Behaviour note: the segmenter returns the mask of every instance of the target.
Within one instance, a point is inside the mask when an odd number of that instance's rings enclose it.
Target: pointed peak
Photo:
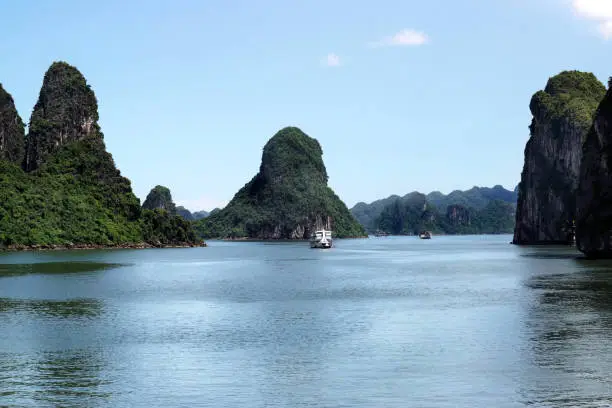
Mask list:
[[[48,156],[67,144],[82,140],[89,136],[102,137],[98,123],[98,104],[94,93],[79,70],[63,61],[52,63],[45,74],[39,97],[30,119],[30,126],[26,141],[26,155],[23,167],[28,171],[34,170],[46,161]]]

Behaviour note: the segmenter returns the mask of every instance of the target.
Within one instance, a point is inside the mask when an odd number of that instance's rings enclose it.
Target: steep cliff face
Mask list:
[[[176,206],[172,199],[170,190],[166,187],[158,185],[152,189],[147,196],[142,206],[145,209],[153,210],[158,209],[162,209],[173,215],[175,215],[177,212]]]
[[[28,134],[26,138],[26,152],[23,166],[26,171],[31,171],[38,168],[46,159],[48,155],[56,151],[61,147],[75,141],[80,141],[91,135],[102,138],[98,122],[98,109],[96,97],[83,76],[76,68],[64,62],[54,62],[45,74],[38,100],[31,116]]]
[[[576,243],[578,248],[588,256],[598,258],[612,258],[612,90],[609,89],[599,107],[583,148],[583,154],[580,173],[580,179],[577,197]]]
[[[0,86],[0,160],[7,160],[14,163],[22,163],[24,152],[24,124],[17,112],[12,96],[6,92],[1,83]]]
[[[583,144],[597,106],[605,94],[605,88],[593,74],[576,71],[565,71],[549,79],[545,89],[534,94],[531,100],[530,107],[533,118],[530,128],[530,138],[525,147],[525,160],[519,188],[513,244],[557,243],[566,242],[568,238],[567,227],[576,217],[576,191],[578,183]]]
[[[327,185],[328,176],[323,162],[321,146],[316,139],[311,138],[295,127],[289,127],[281,130],[267,142],[264,147],[260,169],[257,175],[239,191],[225,208],[195,223],[203,237],[244,237],[260,239],[301,239],[308,238],[312,231],[321,227],[331,228],[337,237],[347,237],[364,236],[365,232],[349,212],[346,206]]]

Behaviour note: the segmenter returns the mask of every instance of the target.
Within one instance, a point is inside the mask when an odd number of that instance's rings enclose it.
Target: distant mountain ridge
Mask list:
[[[207,217],[210,215],[220,211],[220,208],[215,208],[209,212],[204,210],[193,212],[193,213],[183,206],[177,206],[176,211],[178,215],[189,221],[196,221]]]
[[[350,210],[354,217],[371,233],[378,231],[393,233],[398,233],[403,230],[407,234],[414,226],[404,225],[408,222],[413,224],[447,233],[457,233],[512,232],[514,212],[516,207],[517,195],[517,187],[509,191],[499,184],[490,188],[475,186],[466,191],[456,190],[446,195],[438,191],[433,191],[426,195],[418,192],[412,192],[403,196],[395,195],[369,203],[359,202]],[[389,217],[396,218],[395,226],[391,227],[389,223]],[[422,224],[418,221],[429,217],[429,221]],[[455,224],[463,222],[468,223],[462,226]],[[409,217],[407,213],[414,214]],[[458,218],[458,214],[464,214]],[[402,224],[401,228],[398,223]]]

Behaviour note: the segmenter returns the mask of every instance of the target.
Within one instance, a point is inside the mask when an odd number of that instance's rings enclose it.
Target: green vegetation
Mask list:
[[[237,193],[229,204],[224,209],[211,213],[208,217],[195,222],[196,228],[202,237],[217,238],[295,239],[307,238],[314,229],[325,226],[329,217],[335,237],[356,237],[365,235],[365,231],[351,215],[346,206],[327,184],[328,178],[322,157],[322,150],[319,142],[303,133],[299,128],[288,127],[281,130],[267,142],[264,148],[259,173]]]
[[[583,129],[588,129],[592,122],[594,114],[599,103],[603,98],[606,92],[605,86],[591,73],[576,71],[564,71],[549,80],[544,90],[539,91],[534,94],[530,103],[530,108],[534,118],[532,125],[532,134],[537,123],[535,118],[549,120],[553,127],[554,134],[559,134],[563,126],[564,121],[569,120]]]
[[[420,231],[427,230],[439,234],[492,234],[511,233],[514,226],[515,205],[499,200],[490,201],[483,209],[468,208],[458,205],[452,205],[447,208],[445,213],[441,213],[436,207],[429,203],[424,195],[419,193],[412,193],[408,198],[398,199],[385,207],[375,223],[375,230],[395,235],[417,235]]]
[[[497,185],[491,188],[483,187],[477,187],[464,191],[456,190],[447,195],[441,193],[437,191],[425,195],[417,192],[410,193],[402,197],[395,195],[369,204],[359,203],[352,208],[351,212],[369,233],[382,232],[393,234],[415,234],[424,229],[440,234],[470,234],[511,233],[514,226],[514,214],[516,206],[517,193]]]
[[[143,234],[143,238],[145,242],[158,246],[174,245],[178,243],[194,243],[199,241],[193,228],[190,222],[177,215],[171,215],[165,210],[159,208],[154,210],[143,210],[141,221],[141,225]]]
[[[97,122],[97,104],[94,94],[78,71],[64,63],[54,63],[46,74],[39,100],[32,115],[26,155],[32,160],[7,160],[0,155],[0,247],[15,246],[68,246],[99,245],[104,246],[139,245],[144,242],[154,245],[189,245],[199,243],[190,224],[164,210],[141,210],[138,198],[133,194],[130,181],[121,175],[111,156],[106,150]],[[21,161],[28,172],[20,168]],[[0,135],[6,129],[0,127]]]

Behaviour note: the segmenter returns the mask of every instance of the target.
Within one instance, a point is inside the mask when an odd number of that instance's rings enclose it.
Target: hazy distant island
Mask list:
[[[226,207],[194,223],[197,231],[204,238],[259,239],[307,239],[314,230],[323,227],[333,230],[335,237],[366,237],[366,231],[353,217],[346,206],[327,184],[328,176],[322,157],[322,148],[317,140],[308,136],[296,127],[286,127],[277,132],[264,146],[259,172],[242,188],[238,191]]]
[[[46,72],[37,102],[31,116],[27,136],[24,124],[18,114],[10,94],[0,86],[0,249],[85,248],[112,247],[153,247],[206,245],[196,235],[190,223],[163,208],[141,208],[139,200],[132,191],[130,181],[121,175],[110,155],[106,150],[98,120],[97,100],[90,86],[76,68],[64,62],[54,62]]]
[[[412,192],[402,197],[395,195],[368,204],[361,202],[355,205],[350,211],[369,233],[383,233],[393,235],[415,235],[424,230],[432,231],[437,234],[496,234],[513,233],[517,194],[515,190],[508,190],[497,184],[494,188],[477,187],[464,191],[456,190],[447,195],[435,191],[426,195],[419,192]]]
[[[188,209],[183,206],[177,206],[176,209],[178,215],[189,221],[196,221],[207,217],[211,214],[220,210],[220,208],[215,208],[209,212],[204,210],[197,211],[192,213]]]

